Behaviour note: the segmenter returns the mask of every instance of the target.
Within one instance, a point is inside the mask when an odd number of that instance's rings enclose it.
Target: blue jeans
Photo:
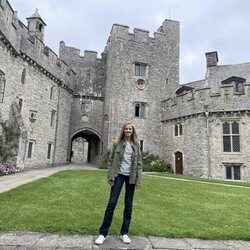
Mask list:
[[[132,211],[133,200],[135,187],[135,184],[129,184],[129,176],[126,176],[119,174],[115,179],[114,185],[111,188],[110,196],[108,204],[105,213],[102,225],[101,226],[99,231],[101,235],[105,237],[107,236],[109,228],[112,222],[114,212],[124,181],[125,183],[125,196],[124,203],[125,205],[123,215],[123,222],[120,233],[123,235],[128,233],[128,231],[131,219]]]

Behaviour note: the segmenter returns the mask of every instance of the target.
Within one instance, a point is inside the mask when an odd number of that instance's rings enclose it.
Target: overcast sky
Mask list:
[[[250,0],[121,0],[35,0],[9,0],[14,10],[18,11],[18,18],[26,25],[26,17],[30,16],[34,13],[36,8],[46,24],[45,37],[45,44],[48,46],[57,54],[59,49],[59,42],[63,40],[67,46],[75,47],[80,49],[82,55],[84,50],[93,50],[98,52],[99,56],[103,51],[110,33],[113,23],[128,25],[132,33],[134,28],[141,28],[149,31],[151,37],[165,19],[172,19],[180,22],[180,79],[181,83],[204,79],[206,66],[205,59],[205,52],[217,51],[220,65],[250,62]]]

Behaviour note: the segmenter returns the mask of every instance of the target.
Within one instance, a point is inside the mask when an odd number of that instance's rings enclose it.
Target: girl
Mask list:
[[[112,222],[113,215],[122,187],[125,181],[125,195],[124,204],[123,223],[120,232],[122,241],[127,244],[131,242],[130,238],[127,236],[131,219],[132,212],[132,208],[135,186],[136,188],[140,187],[141,183],[142,167],[143,169],[142,156],[140,146],[137,141],[137,137],[135,129],[131,122],[123,124],[120,133],[118,137],[115,141],[109,157],[107,170],[108,176],[108,182],[111,187],[110,198],[107,206],[102,224],[99,231],[100,234],[94,243],[101,245],[105,241],[109,228]]]

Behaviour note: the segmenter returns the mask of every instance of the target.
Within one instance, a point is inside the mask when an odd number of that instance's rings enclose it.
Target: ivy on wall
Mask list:
[[[15,162],[15,157],[17,156],[19,143],[19,136],[20,134],[17,128],[14,123],[0,121],[0,163],[13,162]]]

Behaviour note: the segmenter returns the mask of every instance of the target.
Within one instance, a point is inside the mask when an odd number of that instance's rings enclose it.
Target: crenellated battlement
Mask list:
[[[11,49],[14,54],[19,56],[34,66],[39,68],[40,71],[45,74],[59,84],[63,84],[63,86],[71,92],[74,88],[72,83],[75,73],[69,68],[67,64],[58,57],[56,53],[43,43],[38,36],[29,34],[29,29],[18,19],[17,12],[13,10],[7,1],[1,1],[0,16],[0,21],[1,33],[0,38],[6,46],[6,47]]]
[[[84,50],[83,56],[82,57],[80,49],[74,47],[66,46],[64,41],[61,41],[59,47],[59,55],[61,59],[62,57],[65,61],[73,63],[92,63],[103,60],[103,56],[105,57],[104,53],[103,55],[102,53],[101,57],[102,58],[98,57],[98,53],[95,51],[88,50]]]
[[[151,37],[149,31],[147,30],[142,29],[138,28],[134,28],[132,33],[129,32],[129,26],[118,24],[114,24],[112,27],[109,39],[108,40],[107,44],[109,47],[109,42],[113,40],[114,39],[121,38],[127,40],[146,43],[150,44],[160,42],[169,42],[179,44],[179,22],[171,20],[166,19],[163,23],[160,28],[157,29],[154,33],[153,37]]]
[[[243,84],[243,91],[239,93],[235,92],[234,85],[221,86],[219,92],[213,95],[210,88],[203,88],[184,92],[178,95],[174,95],[173,97],[166,100],[162,101],[162,121],[166,121],[199,114],[207,112],[211,113],[216,112],[242,111],[246,110],[250,111],[250,83]]]

